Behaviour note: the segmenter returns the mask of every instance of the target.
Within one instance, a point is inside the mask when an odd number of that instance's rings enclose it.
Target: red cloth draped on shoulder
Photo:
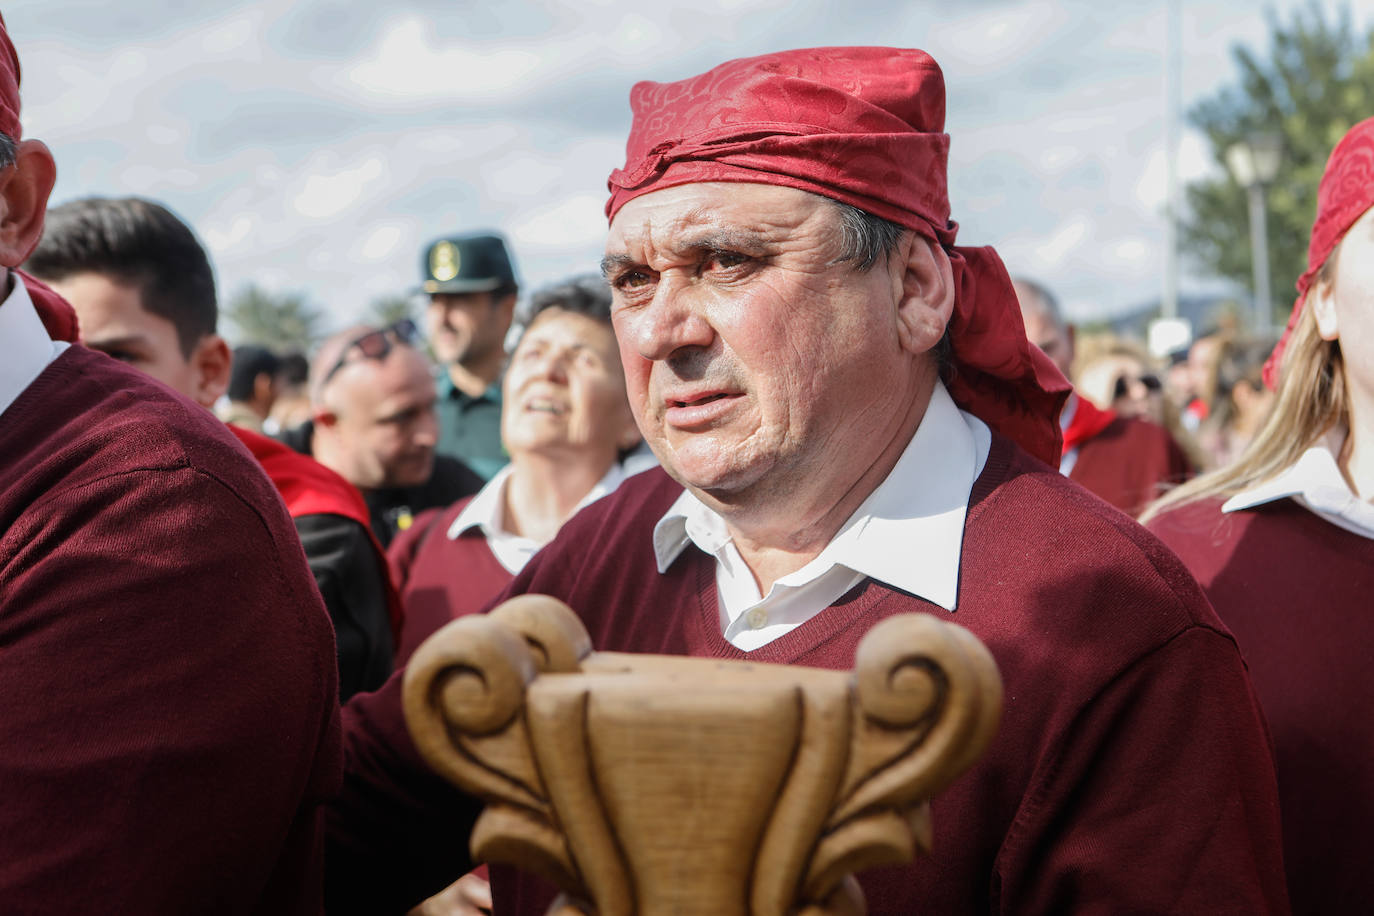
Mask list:
[[[1063,432],[1063,443],[1062,450],[1064,454],[1100,433],[1117,417],[1114,411],[1101,409],[1087,399],[1080,396],[1076,400],[1073,414],[1067,427]]]
[[[1353,126],[1334,149],[1327,163],[1319,186],[1317,210],[1310,241],[1307,268],[1296,283],[1297,297],[1284,332],[1263,370],[1264,381],[1271,390],[1277,386],[1283,352],[1302,312],[1307,293],[1321,268],[1350,227],[1374,204],[1374,116]]]
[[[369,513],[361,495],[355,487],[335,472],[306,456],[296,452],[278,441],[230,423],[228,428],[257,460],[282,497],[292,519],[307,515],[338,515],[357,522],[366,531],[375,551],[386,583],[388,611],[393,639],[399,638],[403,619],[401,602],[390,577],[386,554],[372,533]]]
[[[1042,460],[1057,466],[1061,452],[1058,415],[1071,389],[1056,367],[1027,339],[1006,267],[990,247],[955,247],[957,224],[950,219],[945,170],[950,138],[944,133],[945,97],[942,73],[933,59],[919,50],[861,47],[796,50],[731,61],[701,75],[674,83],[639,82],[630,93],[633,116],[625,167],[611,172],[606,213],[611,220],[625,202],[646,193],[693,182],[740,181],[793,187],[838,200],[911,229],[942,246],[950,258],[957,296],[948,330],[953,362],[945,383],[956,402]]]

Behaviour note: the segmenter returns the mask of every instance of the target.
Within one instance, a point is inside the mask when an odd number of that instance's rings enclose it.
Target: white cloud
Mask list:
[[[253,220],[249,214],[239,214],[231,219],[227,226],[221,227],[212,225],[205,228],[203,233],[204,241],[216,258],[231,253],[248,239],[253,229]]]
[[[570,197],[551,207],[535,213],[512,227],[510,232],[511,240],[518,247],[567,249],[590,245],[599,246],[604,240],[606,229],[604,210],[605,199],[602,195],[583,194]]]
[[[402,238],[402,227],[395,223],[387,223],[377,227],[365,237],[358,249],[358,256],[361,260],[371,262],[383,261],[391,256],[397,249]]]
[[[416,99],[457,97],[497,99],[508,96],[527,85],[540,68],[541,57],[534,52],[517,48],[435,47],[430,43],[425,23],[409,17],[390,27],[382,39],[373,57],[350,68],[346,76],[354,85],[372,93]]]
[[[1051,267],[1059,265],[1087,236],[1089,226],[1086,219],[1080,216],[1073,218],[1056,229],[1045,242],[1035,247],[1034,252],[1042,267]]]
[[[1162,212],[1166,200],[1167,188],[1167,165],[1164,148],[1161,144],[1152,147],[1134,189],[1136,200],[1153,212]],[[1177,164],[1179,185],[1184,185],[1215,173],[1218,169],[1211,158],[1209,145],[1201,135],[1193,131],[1186,131],[1180,140]]]
[[[328,171],[317,171],[306,176],[302,190],[293,198],[292,205],[298,214],[313,219],[324,219],[336,216],[357,203],[363,196],[366,190],[385,175],[386,167],[382,159],[374,156],[368,158],[355,167]]]
[[[1152,254],[1150,246],[1143,240],[1136,238],[1132,238],[1119,241],[1110,246],[1109,250],[1112,257],[1121,262],[1134,263],[1142,263]]]

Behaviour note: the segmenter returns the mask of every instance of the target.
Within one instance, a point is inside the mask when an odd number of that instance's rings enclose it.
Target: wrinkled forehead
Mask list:
[[[642,257],[644,249],[677,252],[728,239],[736,244],[782,242],[822,220],[837,219],[838,206],[828,198],[794,188],[743,182],[704,182],[681,185],[641,195],[623,205],[612,220],[606,243],[606,255],[611,261],[624,256]]]

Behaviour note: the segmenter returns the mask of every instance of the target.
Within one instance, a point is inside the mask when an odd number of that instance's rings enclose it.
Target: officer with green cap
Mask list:
[[[439,382],[438,410],[441,430],[438,451],[462,461],[487,480],[508,461],[501,444],[500,431],[501,400],[500,377],[505,358],[504,340],[513,318],[518,288],[512,263],[504,240],[496,234],[484,233],[441,238],[426,246],[422,256],[422,292],[429,294],[428,329],[432,350],[445,371]]]

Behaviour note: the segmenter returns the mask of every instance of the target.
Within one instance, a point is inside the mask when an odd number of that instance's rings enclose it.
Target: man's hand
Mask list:
[[[409,912],[408,916],[490,916],[492,904],[490,882],[475,873],[468,873],[439,893],[424,901]]]

